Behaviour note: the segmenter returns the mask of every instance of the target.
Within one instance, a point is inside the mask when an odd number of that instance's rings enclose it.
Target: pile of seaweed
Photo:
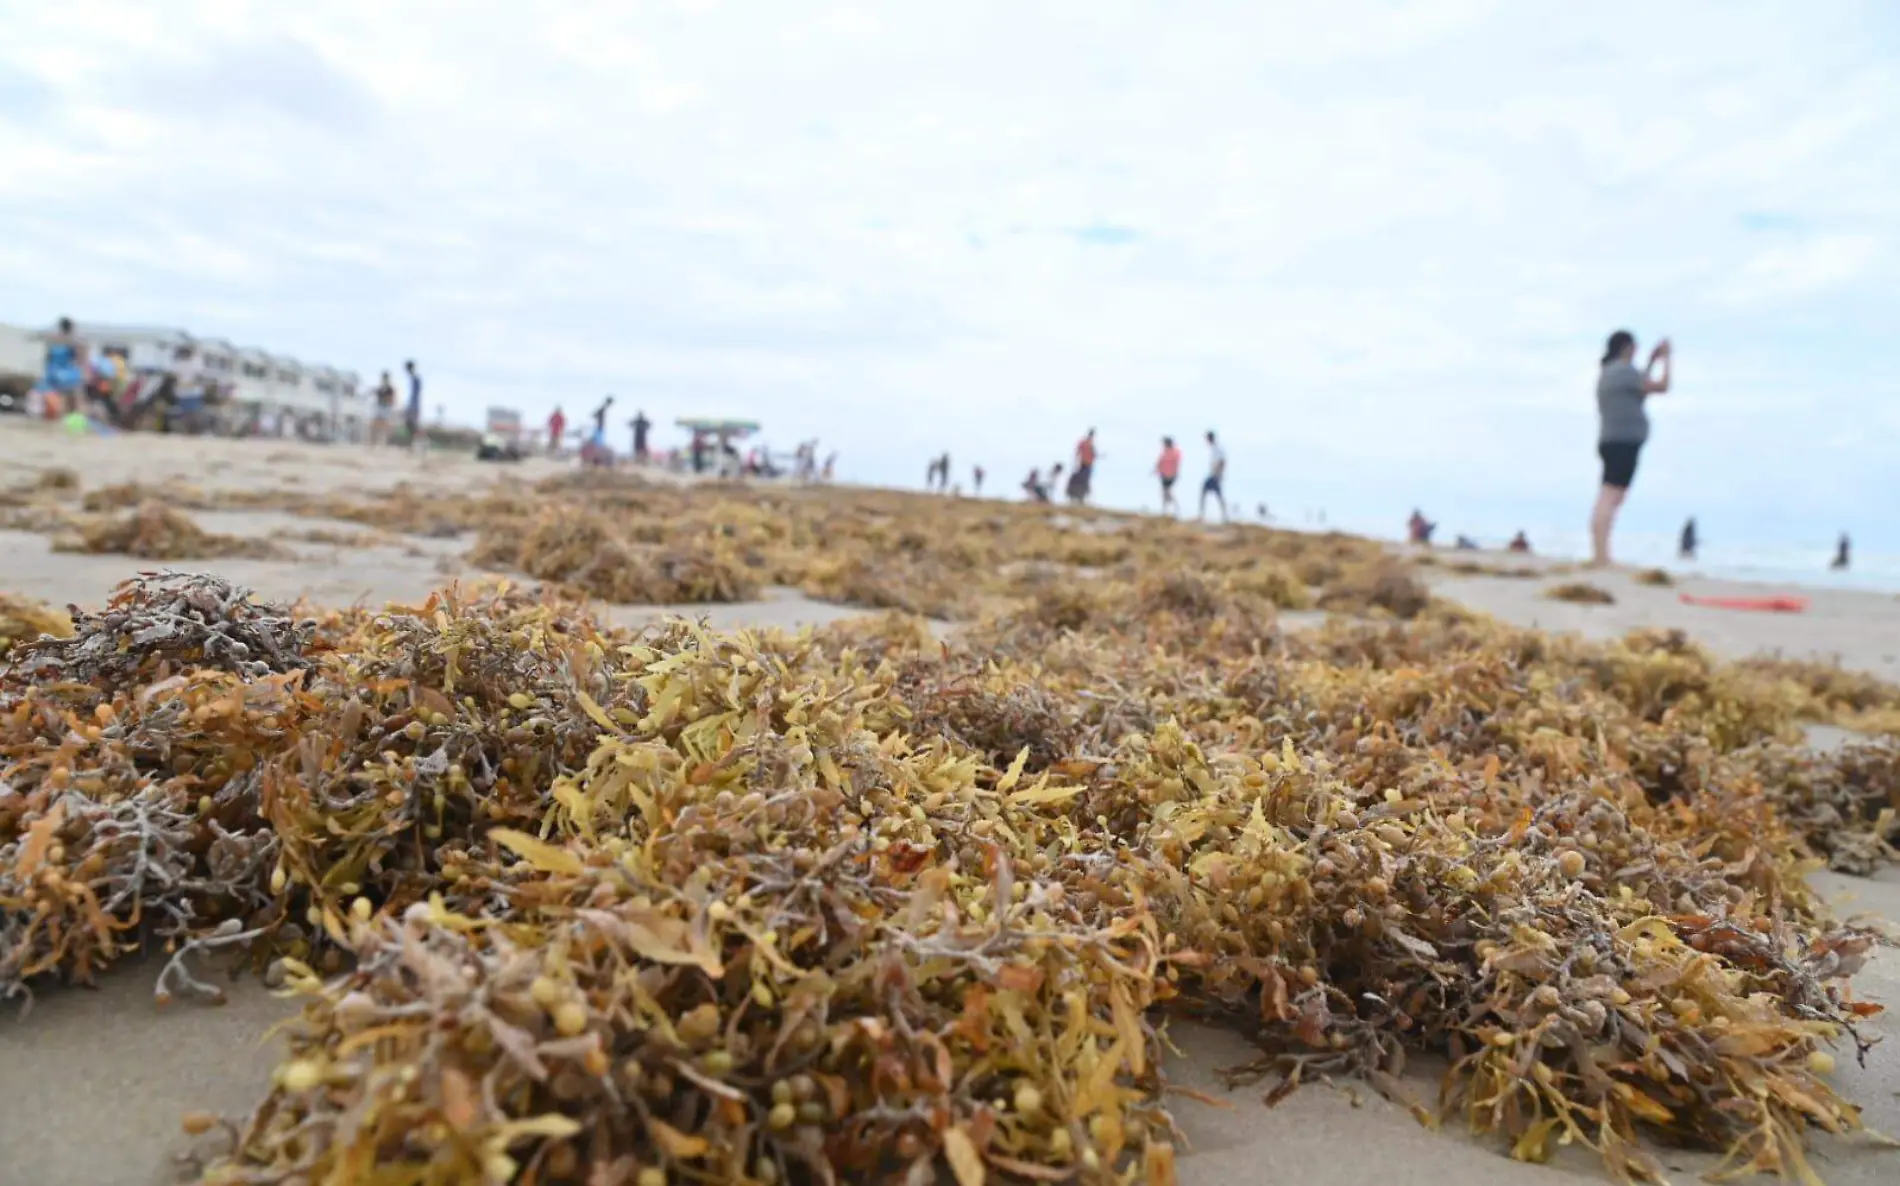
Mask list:
[[[285,558],[288,554],[272,541],[227,535],[204,530],[187,513],[164,501],[148,498],[127,514],[118,516],[102,515],[79,521],[71,534],[55,539],[54,551],[121,554],[143,559],[179,560],[236,557],[263,559]]]
[[[1859,1113],[1829,1086],[1832,1052],[1872,1012],[1847,986],[1877,936],[1829,917],[1801,876],[1822,855],[1889,859],[1900,756],[1884,741],[1822,756],[1797,747],[1799,718],[1829,710],[1794,672],[1721,665],[1677,634],[1643,634],[1606,646],[1517,630],[1443,606],[1285,633],[1273,623],[1283,589],[1202,543],[1209,562],[1136,581],[1047,583],[943,643],[916,618],[890,614],[807,634],[714,633],[685,620],[632,632],[601,625],[580,603],[501,589],[441,592],[419,605],[311,616],[258,603],[216,578],[173,574],[128,583],[67,637],[18,644],[0,669],[0,996],[97,976],[141,946],[169,949],[160,994],[216,997],[207,962],[241,959],[308,1001],[265,1100],[206,1137],[205,1181],[831,1182],[872,1180],[1173,1181],[1176,1138],[1159,1069],[1165,1020],[1180,1010],[1230,1023],[1256,1041],[1276,1095],[1321,1076],[1357,1076],[1387,1091],[1409,1057],[1446,1057],[1445,1105],[1528,1161],[1568,1143],[1594,1148],[1619,1179],[1662,1176],[1647,1139],[1727,1150],[1731,1166],[1807,1177],[1806,1133],[1856,1129]],[[713,533],[722,548],[764,547],[787,526],[770,518]]]
[[[39,600],[15,594],[0,592],[0,654],[4,654],[18,643],[31,640],[45,634],[61,637],[70,636],[73,627],[69,615]]]
[[[1134,585],[1149,577],[1184,572],[1247,585],[1280,608],[1414,616],[1430,601],[1422,584],[1374,542],[1337,533],[1317,535],[1237,524],[1216,529],[1147,516],[930,497],[889,491],[726,484],[677,485],[612,471],[584,470],[529,484],[504,479],[479,495],[433,491],[402,482],[381,492],[316,494],[280,488],[205,490],[177,483],[147,486],[132,481],[86,491],[81,504],[89,512],[136,510],[132,519],[80,521],[102,547],[154,558],[244,554],[243,550],[186,551],[183,510],[272,510],[366,525],[384,532],[443,538],[475,534],[465,560],[482,570],[530,579],[562,592],[626,604],[682,605],[749,600],[773,585],[839,604],[964,621],[1019,603],[1052,585]],[[53,533],[71,530],[73,515],[35,491],[9,513],[13,526]]]

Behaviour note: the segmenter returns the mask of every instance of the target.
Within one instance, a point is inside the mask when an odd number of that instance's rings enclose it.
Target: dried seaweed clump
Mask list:
[[[165,572],[128,580],[115,591],[103,612],[82,614],[64,635],[18,645],[0,675],[31,682],[73,686],[90,685],[103,696],[131,683],[158,682],[183,672],[214,670],[260,679],[302,669],[315,628],[313,622],[296,620],[280,608],[252,601],[249,591],[212,575]]]
[[[1633,580],[1638,584],[1655,587],[1669,587],[1675,584],[1674,578],[1667,570],[1657,567],[1642,570],[1634,575]]]
[[[1736,670],[1768,681],[1795,686],[1808,701],[1801,714],[1807,719],[1829,722],[1857,731],[1871,733],[1900,733],[1900,688],[1866,673],[1846,669],[1837,661],[1806,660],[1764,656],[1741,660]]]
[[[1301,610],[1312,608],[1316,602],[1312,592],[1289,567],[1278,564],[1268,564],[1231,571],[1224,581],[1228,589],[1238,594],[1262,598],[1280,609]]]
[[[1072,709],[1039,687],[1017,685],[995,671],[983,671],[971,664],[947,665],[935,660],[909,666],[893,687],[894,697],[908,712],[912,729],[920,735],[941,737],[982,755],[991,765],[1004,765],[1021,753],[1030,772],[1040,772],[1073,753],[1083,734]]]
[[[604,600],[628,604],[689,604],[744,601],[756,597],[761,589],[757,577],[725,550],[701,544],[653,547],[628,544],[607,515],[573,509],[544,514],[524,531],[506,526],[486,532],[470,559],[485,565],[512,563],[529,576],[561,585]]]
[[[82,981],[150,939],[177,946],[178,960],[161,977],[160,989],[195,984],[184,961],[194,953],[253,941],[259,933],[247,924],[271,902],[265,878],[278,841],[261,816],[257,769],[300,737],[295,729],[308,703],[297,689],[312,626],[296,623],[216,578],[169,574],[124,585],[101,614],[81,614],[71,638],[45,638],[15,647],[0,672],[0,997],[26,995],[34,978],[55,972]]]
[[[81,501],[82,508],[89,513],[100,513],[137,508],[152,500],[190,509],[208,509],[212,503],[200,492],[173,482],[153,487],[135,480],[104,485],[86,493]]]
[[[1616,603],[1614,596],[1600,587],[1586,582],[1566,582],[1551,586],[1543,594],[1548,599],[1578,604],[1607,605]]]
[[[37,474],[32,487],[43,492],[66,493],[77,491],[80,487],[80,476],[76,470],[66,466],[53,466],[42,470]]]
[[[819,557],[807,567],[801,586],[804,594],[818,600],[873,609],[890,609],[941,619],[958,618],[968,599],[959,581],[943,565],[920,562],[900,556],[879,559],[854,551],[838,558]]]
[[[1769,746],[1739,755],[1735,763],[1742,768],[1736,777],[1756,779],[1800,838],[1836,871],[1865,876],[1900,859],[1900,744],[1890,739],[1879,743],[1849,745],[1833,753],[1817,754],[1805,747]]]
[[[1410,566],[1396,559],[1381,558],[1349,567],[1340,575],[1328,581],[1319,599],[1320,608],[1338,612],[1365,612],[1381,611],[1403,620],[1415,619],[1432,602],[1429,591]]]
[[[117,518],[103,518],[80,524],[75,536],[59,538],[54,544],[54,551],[121,554],[143,559],[203,559],[223,557],[266,559],[285,558],[286,551],[271,541],[232,536],[205,531],[185,513],[157,500],[145,500],[130,514]]]
[[[0,655],[4,655],[17,644],[34,640],[43,635],[66,638],[72,634],[73,626],[68,614],[36,599],[0,591]]]
[[[1440,563],[1449,574],[1464,576],[1484,576],[1509,579],[1535,579],[1547,574],[1534,566],[1522,565],[1505,565],[1469,560],[1440,562],[1433,556],[1423,556],[1415,559],[1414,563]]]

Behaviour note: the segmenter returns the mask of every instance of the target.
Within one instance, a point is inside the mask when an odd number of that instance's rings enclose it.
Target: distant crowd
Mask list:
[[[1072,467],[1066,468],[1063,462],[1054,463],[1045,470],[1034,467],[1020,485],[1024,496],[1030,501],[1047,504],[1054,502],[1059,493],[1070,505],[1086,505],[1091,497],[1096,466],[1103,456],[1098,447],[1096,429],[1090,428],[1074,447]],[[1204,521],[1211,498],[1223,522],[1228,521],[1229,507],[1225,492],[1226,456],[1213,430],[1206,431],[1207,467],[1200,491],[1198,515]],[[1182,468],[1183,456],[1173,437],[1163,436],[1152,472],[1159,484],[1162,513],[1173,515],[1180,513],[1174,492]],[[961,492],[952,482],[952,456],[946,452],[930,460],[926,472],[926,489],[946,493]],[[981,497],[987,473],[981,465],[974,465],[971,472],[973,494]]]
[[[641,409],[625,422],[630,435],[627,454],[617,455],[608,437],[616,397],[608,395],[594,408],[584,426],[571,426],[563,408],[557,405],[546,422],[545,454],[556,459],[575,456],[584,467],[612,468],[624,460],[638,467],[654,466],[677,472],[725,478],[788,478],[810,482],[833,480],[838,455],[834,450],[820,464],[817,439],[800,442],[789,457],[775,455],[767,446],[754,444],[741,453],[739,444],[757,431],[757,424],[741,421],[681,421],[689,434],[688,445],[660,451],[653,448],[653,423]]]

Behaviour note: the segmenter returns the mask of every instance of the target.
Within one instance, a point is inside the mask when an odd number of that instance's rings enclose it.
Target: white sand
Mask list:
[[[178,1004],[161,1013],[151,999],[156,963],[117,968],[97,990],[49,989],[25,1019],[0,1009],[0,1186],[135,1186],[174,1180],[171,1156],[185,1145],[177,1121],[189,1109],[240,1114],[260,1096],[275,1058],[261,1035],[288,1008],[247,977],[223,1008]],[[1468,1183],[1474,1186],[1605,1180],[1594,1157],[1567,1150],[1554,1167],[1530,1167],[1509,1161],[1494,1142],[1471,1140],[1454,1125],[1435,1133],[1362,1086],[1354,1095],[1310,1086],[1270,1112],[1259,1105],[1260,1089],[1221,1092],[1214,1071],[1248,1061],[1250,1048],[1224,1030],[1176,1025],[1171,1078],[1230,1099],[1230,1109],[1177,1099],[1175,1108],[1191,1144],[1180,1168],[1185,1183]],[[531,480],[553,469],[545,463],[490,467],[465,459],[417,460],[388,451],[149,437],[78,440],[0,417],[0,487],[54,464],[79,468],[89,486],[134,478],[151,483],[175,476],[210,489],[291,483],[308,491],[385,489],[405,480],[446,493],[475,489],[508,475]],[[1807,616],[1742,614],[1682,607],[1674,589],[1647,589],[1618,574],[1588,576],[1617,596],[1614,607],[1583,607],[1542,600],[1544,582],[1440,575],[1434,578],[1438,592],[1508,620],[1605,637],[1639,625],[1679,626],[1728,655],[1778,651],[1840,656],[1851,665],[1900,679],[1900,602],[1873,594],[1818,592]],[[343,549],[293,542],[296,561],[216,561],[202,565],[278,600],[306,596],[326,605],[417,599],[447,579],[443,569],[469,542],[403,538],[389,547]],[[63,603],[94,604],[139,566],[124,557],[55,555],[41,536],[0,531],[0,586]],[[1869,1028],[1889,1039],[1862,1070],[1843,1057],[1840,1084],[1874,1129],[1900,1134],[1899,1025],[1887,1014]],[[813,624],[851,613],[775,589],[760,604],[691,608],[719,626]],[[1900,1155],[1853,1143],[1821,1141],[1815,1165],[1835,1185],[1900,1181]],[[1816,878],[1830,895],[1856,895],[1857,907],[1900,920],[1900,876],[1890,869],[1877,879]],[[282,515],[215,513],[196,516],[207,529],[269,538],[322,522]],[[1900,959],[1885,951],[1855,985],[1864,998],[1900,1003]],[[664,607],[605,607],[612,619],[631,624],[664,614]],[[1669,1154],[1665,1162],[1689,1178],[1712,1164],[1707,1158]],[[1412,1077],[1418,1098],[1433,1102],[1436,1084],[1422,1067]],[[1692,592],[1759,591],[1697,580],[1683,585]]]
[[[1732,658],[1764,653],[1833,660],[1891,681],[1900,681],[1900,598],[1883,592],[1769,586],[1684,575],[1671,587],[1646,586],[1634,580],[1636,570],[1578,571],[1534,579],[1454,575],[1439,567],[1426,570],[1435,593],[1516,624],[1608,640],[1640,627],[1679,628],[1717,653]],[[1683,593],[1705,597],[1757,597],[1789,594],[1809,598],[1809,607],[1802,613],[1776,613],[1712,608],[1683,604]],[[1573,582],[1591,583],[1615,597],[1613,605],[1586,605],[1551,600],[1542,594],[1552,586]],[[1496,554],[1439,552],[1437,558],[1447,564],[1469,559],[1506,567],[1523,566],[1527,558]],[[1549,567],[1553,562],[1533,562],[1535,567]]]

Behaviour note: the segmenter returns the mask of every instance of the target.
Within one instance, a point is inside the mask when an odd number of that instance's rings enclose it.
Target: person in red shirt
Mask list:
[[[566,419],[561,408],[557,405],[547,421],[548,439],[548,452],[551,457],[560,457],[566,424]]]
[[[1178,506],[1171,491],[1180,471],[1182,454],[1170,436],[1162,439],[1162,449],[1155,471],[1160,480],[1163,512],[1171,515],[1178,513]]]
[[[1079,503],[1086,501],[1091,488],[1093,467],[1098,455],[1095,439],[1096,430],[1091,428],[1077,444],[1075,452],[1075,467],[1071,477],[1068,493],[1072,501]]]

